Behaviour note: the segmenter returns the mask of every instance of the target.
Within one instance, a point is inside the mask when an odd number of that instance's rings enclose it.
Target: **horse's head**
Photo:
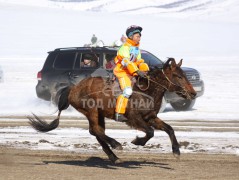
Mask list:
[[[178,64],[177,65],[174,58],[169,58],[165,63],[162,70],[163,74],[167,80],[168,82],[168,83],[167,87],[170,92],[174,92],[180,96],[186,99],[193,99],[196,97],[196,93],[191,84],[188,80],[184,72],[181,68],[182,62],[182,58]]]

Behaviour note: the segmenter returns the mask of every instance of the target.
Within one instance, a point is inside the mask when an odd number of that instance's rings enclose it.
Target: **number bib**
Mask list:
[[[130,46],[130,60],[131,62],[135,62],[140,51],[138,47],[132,46]]]

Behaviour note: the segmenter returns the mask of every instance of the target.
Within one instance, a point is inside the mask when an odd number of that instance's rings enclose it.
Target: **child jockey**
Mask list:
[[[138,26],[131,26],[127,28],[126,33],[127,37],[126,41],[119,49],[116,56],[115,61],[116,66],[114,69],[114,73],[117,78],[118,78],[120,86],[123,92],[122,93],[117,99],[115,112],[116,112],[115,116],[115,120],[117,121],[121,121],[122,122],[127,120],[128,119],[124,116],[126,109],[129,97],[131,96],[133,91],[132,90],[131,80],[132,76],[136,76],[145,77],[145,72],[150,70],[148,66],[141,57],[141,54],[139,48],[139,43],[140,43],[142,27]]]

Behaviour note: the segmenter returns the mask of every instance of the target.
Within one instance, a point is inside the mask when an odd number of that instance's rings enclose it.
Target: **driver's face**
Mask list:
[[[84,59],[84,64],[86,64],[86,65],[90,63],[92,61],[89,59]]]

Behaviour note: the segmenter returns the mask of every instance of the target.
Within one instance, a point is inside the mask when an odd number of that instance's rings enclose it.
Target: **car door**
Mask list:
[[[46,73],[43,74],[47,77],[51,96],[51,100],[56,103],[57,103],[57,94],[61,88],[68,86],[70,83],[69,75],[72,71],[75,62],[76,56],[76,51],[61,51],[57,53],[57,54],[52,65],[52,69],[48,71],[46,69]]]
[[[48,77],[51,81],[52,84],[57,83],[64,83],[68,84],[69,82],[69,73],[72,71],[76,57],[76,55],[77,55],[75,51],[69,51],[67,52],[59,52],[55,59],[53,63],[53,69],[48,76]]]

